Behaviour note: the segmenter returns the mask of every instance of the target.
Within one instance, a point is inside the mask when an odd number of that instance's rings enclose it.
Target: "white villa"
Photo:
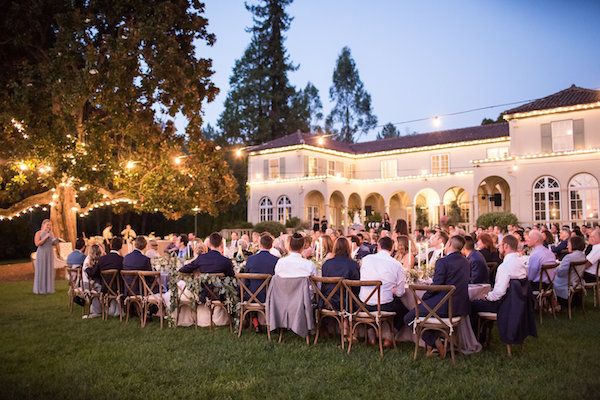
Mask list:
[[[405,136],[397,138],[350,144],[337,141],[326,135],[297,132],[251,148],[249,153],[248,174],[248,220],[254,223],[273,220],[283,222],[292,216],[308,221],[325,215],[331,226],[343,229],[351,225],[356,210],[362,218],[373,213],[389,213],[393,225],[396,219],[403,218],[415,229],[417,211],[427,215],[430,224],[437,224],[441,216],[448,214],[450,203],[456,202],[460,208],[464,224],[472,228],[478,215],[493,211],[511,211],[525,224],[556,222],[562,224],[599,223],[600,139],[600,91],[572,86],[565,90],[506,111],[502,123]]]

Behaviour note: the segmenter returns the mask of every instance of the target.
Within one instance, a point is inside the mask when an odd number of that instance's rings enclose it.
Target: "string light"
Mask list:
[[[126,165],[126,169],[130,170],[134,168],[137,162],[132,160],[128,160],[130,161],[127,161]]]
[[[550,114],[567,112],[585,110],[600,107],[600,101],[595,103],[581,104],[572,106],[558,107],[550,109],[542,110],[536,110],[527,112],[508,114],[506,114],[502,117],[506,120],[509,121],[513,119],[524,118],[535,116],[546,115]]]
[[[556,152],[545,153],[529,154],[518,156],[511,156],[492,158],[480,159],[476,160],[472,160],[469,162],[476,165],[481,164],[508,161],[513,161],[533,159],[555,157],[564,156],[596,153],[600,152],[600,148],[595,148],[593,149],[589,149],[568,151]]]
[[[8,215],[0,215],[0,221],[4,220],[5,219],[11,220],[14,218],[19,217],[28,213],[35,211],[36,209],[41,207],[42,206],[38,204],[34,204],[34,205],[26,207],[12,214]],[[47,211],[46,207],[42,207],[42,211]]]
[[[28,170],[29,168],[27,164],[25,162],[21,161],[18,165],[19,169],[24,172]]]
[[[433,127],[438,128],[441,126],[441,118],[439,116],[435,116],[432,120],[432,123]]]

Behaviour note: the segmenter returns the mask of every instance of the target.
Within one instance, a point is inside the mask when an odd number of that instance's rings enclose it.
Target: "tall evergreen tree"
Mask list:
[[[371,129],[375,127],[377,123],[377,117],[372,113],[371,104],[371,95],[364,89],[364,85],[360,78],[355,62],[348,47],[344,47],[341,52],[337,60],[333,75],[333,83],[329,92],[330,100],[336,103],[326,120],[326,129],[334,132],[337,139],[348,142],[354,142],[358,133],[366,133]]]
[[[312,131],[321,131],[322,129],[320,123],[323,118],[322,108],[323,108],[318,89],[310,82],[308,82],[304,89],[300,89],[292,101],[292,108],[296,114],[297,121],[293,121],[300,127],[301,130]]]
[[[251,42],[240,59],[236,61],[230,80],[230,90],[224,104],[224,110],[217,123],[229,143],[244,143],[255,144],[274,139],[304,127],[296,115],[302,114],[292,107],[296,93],[295,89],[289,82],[287,73],[298,69],[291,62],[284,46],[285,37],[284,32],[289,29],[292,18],[284,10],[293,0],[260,0],[259,4],[245,6],[253,15],[253,26],[247,30],[252,34]]]
[[[400,132],[396,127],[396,126],[391,123],[387,123],[387,124],[383,126],[382,130],[377,135],[377,140],[392,138],[400,137],[401,136]]]

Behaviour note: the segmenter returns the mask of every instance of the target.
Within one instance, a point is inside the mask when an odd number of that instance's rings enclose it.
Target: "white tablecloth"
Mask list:
[[[469,317],[465,316],[461,321],[457,328],[456,333],[458,337],[459,347],[459,351],[464,354],[471,354],[481,351],[482,347],[475,336],[472,329]],[[470,284],[468,289],[470,300],[474,300],[479,299],[486,295],[491,289],[491,284]],[[416,338],[411,327],[404,326],[396,337],[397,340],[414,342]],[[404,305],[410,310],[414,309],[415,303],[413,294],[407,286],[405,293],[401,298]],[[421,340],[420,346],[425,346]]]

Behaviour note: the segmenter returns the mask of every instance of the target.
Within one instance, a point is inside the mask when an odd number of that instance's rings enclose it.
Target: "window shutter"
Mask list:
[[[339,161],[336,161],[335,164],[335,169],[336,175],[340,175],[341,176],[343,172],[344,168],[344,163]]]
[[[264,180],[269,179],[269,161],[270,160],[266,159],[264,160],[263,161],[263,178]]]
[[[317,163],[317,175],[326,175],[327,162],[326,160],[322,158],[318,158]]]
[[[541,151],[547,153],[553,152],[552,151],[552,132],[551,125],[550,123],[546,123],[541,125]]]
[[[584,119],[573,120],[573,138],[574,150],[580,150],[585,149],[585,145],[584,124]]]
[[[286,178],[286,169],[285,160],[287,160],[283,157],[282,156],[279,160],[279,170],[281,180]]]
[[[308,177],[310,173],[309,168],[309,157],[305,155],[303,157],[304,172],[304,176],[307,177]]]

